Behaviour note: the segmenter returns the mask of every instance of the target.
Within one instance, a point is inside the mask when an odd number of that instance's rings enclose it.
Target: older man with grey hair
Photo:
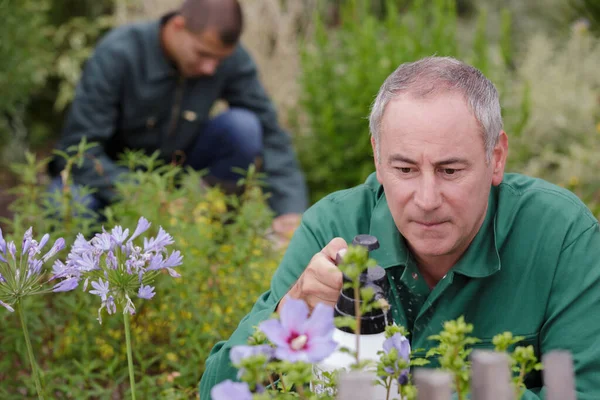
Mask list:
[[[542,180],[504,171],[508,152],[508,137],[502,126],[501,110],[496,88],[480,71],[452,58],[430,57],[398,67],[384,82],[373,105],[370,118],[371,140],[375,157],[375,172],[361,185],[329,195],[308,210],[272,280],[270,289],[263,294],[229,340],[216,345],[207,361],[206,370],[201,382],[201,398],[208,398],[212,386],[226,379],[236,379],[228,354],[232,346],[243,344],[256,325],[281,307],[288,298],[303,299],[312,310],[318,303],[335,305],[342,287],[342,274],[336,266],[336,257],[357,234],[371,234],[379,240],[380,246],[370,254],[385,270],[391,287],[389,295],[394,322],[407,328],[412,347],[419,357],[436,344],[427,338],[439,332],[444,322],[461,316],[474,325],[473,335],[481,339],[480,348],[493,348],[492,338],[499,333],[509,331],[524,338],[521,344],[533,346],[536,357],[555,349],[566,349],[573,355],[578,399],[600,399],[600,319],[588,318],[600,309],[600,232],[598,222],[587,207],[572,193]],[[535,372],[527,376],[524,399],[543,399],[544,392],[540,374]]]

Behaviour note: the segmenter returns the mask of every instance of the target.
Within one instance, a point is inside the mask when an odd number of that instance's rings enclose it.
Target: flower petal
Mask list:
[[[390,337],[385,340],[383,344],[383,348],[386,353],[389,353],[391,349],[391,348],[395,347],[393,345],[393,341],[392,337]]]
[[[337,342],[331,339],[317,339],[315,340],[311,340],[306,351],[308,362],[319,362],[323,360],[329,356],[335,351],[338,346]]]
[[[282,346],[275,349],[275,357],[278,359],[287,361],[292,362],[308,362],[307,351],[297,351],[293,350],[288,346]]]
[[[128,240],[127,242],[131,242],[150,227],[151,223],[144,217],[140,217],[136,228],[133,234]]]
[[[70,291],[74,289],[78,286],[79,279],[75,277],[73,277],[62,281],[53,287],[53,292],[63,292]]]
[[[247,383],[241,382],[234,382],[230,380],[226,380],[214,386],[211,390],[211,400],[252,400],[252,393],[251,393]]]
[[[181,276],[178,272],[171,268],[167,268],[167,270],[170,276],[174,278],[180,278]]]
[[[304,323],[308,317],[309,311],[307,304],[302,300],[287,298],[280,312],[281,324],[287,332],[293,331],[300,334],[305,332],[302,331]]]
[[[334,311],[333,307],[326,305],[322,303],[318,303],[311,315],[305,323],[304,325],[303,332],[307,334],[312,339],[318,337],[324,337],[331,338],[335,330],[334,317]]]
[[[5,307],[8,311],[13,312],[14,312],[14,308],[13,308],[9,305],[0,300],[0,306],[1,306]]]
[[[239,345],[231,348],[230,353],[230,359],[231,363],[235,366],[240,364],[241,360],[250,356],[253,355],[253,346],[245,345]]]
[[[279,347],[288,347],[287,339],[290,333],[283,327],[279,320],[272,319],[265,321],[261,322],[258,327],[267,337],[272,343]]]

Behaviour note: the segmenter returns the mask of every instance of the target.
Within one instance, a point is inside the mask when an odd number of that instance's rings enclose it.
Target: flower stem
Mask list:
[[[43,400],[42,388],[38,372],[30,339],[21,301],[18,301],[16,305],[18,314],[19,314],[28,353],[28,357],[30,361],[31,366],[37,392],[39,400]]]
[[[387,389],[386,394],[386,400],[389,400],[390,394],[392,383],[392,379],[390,376],[387,380],[386,385]]]
[[[124,324],[126,340],[127,353],[129,374],[130,380],[130,384],[132,400],[136,400],[135,393],[135,381],[133,364],[132,351],[130,330],[129,315],[128,313],[123,313],[124,319]]]
[[[283,379],[283,375],[280,375],[280,379],[279,380],[280,382],[284,393],[287,392],[287,389]]]
[[[355,306],[356,328],[355,337],[356,335],[356,360],[358,364],[360,357],[359,354],[360,346],[361,324],[360,298],[359,282],[357,285],[356,283],[354,288]]]

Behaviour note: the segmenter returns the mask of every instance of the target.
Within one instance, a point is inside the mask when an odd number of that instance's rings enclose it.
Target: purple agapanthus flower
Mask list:
[[[411,348],[410,343],[406,337],[399,333],[395,333],[393,336],[385,340],[383,344],[383,348],[386,353],[389,353],[392,349],[396,349],[398,354],[398,358],[405,360],[407,364],[410,362],[410,358]],[[404,368],[400,373],[398,379],[398,383],[402,385],[408,383],[409,368]],[[397,360],[394,368],[389,367],[385,367],[385,371],[389,374],[393,374],[399,370],[399,365]]]
[[[273,319],[262,322],[258,327],[276,347],[275,352],[275,358],[290,361],[319,362],[331,354],[337,348],[337,343],[333,340],[334,324],[333,308],[320,303],[313,310],[312,315],[308,317],[309,311],[308,307],[304,301],[288,298],[283,305],[280,314],[280,320]]]
[[[1,228],[0,229],[0,252],[2,255],[6,255],[6,242],[3,236]]]
[[[141,217],[138,222],[137,226],[134,232],[130,238],[129,237],[128,242],[131,242],[141,234],[145,232],[151,225],[151,224],[146,218],[142,217]]]
[[[148,285],[144,285],[142,284],[139,289],[138,292],[138,298],[149,299],[147,300],[152,299],[152,298],[155,294],[154,289],[154,287]]]
[[[165,261],[162,254],[158,254],[152,258],[148,267],[147,270],[155,270],[166,269],[169,274],[173,277],[177,278],[181,276],[172,268],[182,264],[182,257],[179,251],[173,251],[169,257]]]
[[[55,242],[51,249],[41,258],[45,262],[49,259],[56,255],[58,252],[62,251],[65,247],[65,240],[62,238],[58,238]]]
[[[90,242],[91,245],[102,252],[107,252],[112,250],[117,244],[116,239],[110,234],[106,232],[97,234]]]
[[[161,227],[159,227],[159,231],[156,238],[149,238],[151,239],[144,238],[144,251],[157,251],[162,248],[166,247],[166,246],[174,243],[172,237]]]
[[[125,230],[120,226],[115,226],[111,231],[111,235],[114,241],[117,245],[122,245],[125,241],[127,238],[129,233],[129,229],[125,229]]]
[[[14,313],[13,305],[25,296],[49,292],[50,288],[45,288],[42,281],[45,277],[43,265],[65,247],[63,238],[57,239],[51,249],[42,256],[42,251],[50,240],[50,234],[43,234],[39,242],[34,239],[32,226],[24,234],[21,243],[21,252],[17,256],[17,247],[14,241],[7,242],[0,228],[0,306]],[[70,282],[62,283],[58,291],[64,291],[68,290]]]
[[[249,388],[247,383],[239,382],[234,382],[230,380],[226,380],[214,386],[211,391],[211,400],[252,400],[252,394]]]
[[[92,289],[90,293],[100,296],[102,302],[99,311],[99,322],[102,310],[106,308],[109,314],[115,313],[117,306],[123,306],[123,313],[135,314],[136,308],[132,300],[136,295],[140,298],[149,300],[155,296],[154,287],[149,285],[156,278],[156,273],[147,274],[155,270],[166,269],[173,278],[181,276],[173,268],[182,264],[182,258],[179,251],[174,251],[168,256],[167,246],[174,242],[172,237],[160,226],[156,237],[148,238],[143,238],[143,246],[137,245],[135,240],[152,226],[146,218],[141,217],[133,234],[129,237],[129,229],[124,229],[120,226],[116,226],[109,230],[104,229],[87,242],[82,235],[78,235],[67,258],[66,264],[56,264],[54,270],[54,278],[61,277],[71,279],[84,280],[83,291],[87,291],[87,283],[91,281]],[[130,278],[136,276],[135,282]]]
[[[57,284],[53,287],[53,292],[64,292],[73,290],[77,287],[79,283],[79,279],[75,277],[71,277],[64,280]]]
[[[99,278],[98,282],[92,281],[91,285],[94,289],[95,290],[90,290],[89,293],[98,295],[104,303],[106,301],[109,291],[109,283],[107,280],[106,282],[101,279],[103,278]]]

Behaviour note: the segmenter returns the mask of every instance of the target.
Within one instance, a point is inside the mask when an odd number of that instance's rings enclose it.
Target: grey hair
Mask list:
[[[463,94],[482,131],[487,161],[490,161],[496,144],[503,126],[498,92],[492,82],[488,79],[477,69],[450,57],[439,57],[431,56],[414,62],[401,64],[383,83],[371,108],[369,119],[369,127],[376,146],[376,155],[379,160],[379,140],[382,120],[387,104],[396,97],[407,93],[417,98],[424,98],[434,96],[440,93],[456,91]]]

